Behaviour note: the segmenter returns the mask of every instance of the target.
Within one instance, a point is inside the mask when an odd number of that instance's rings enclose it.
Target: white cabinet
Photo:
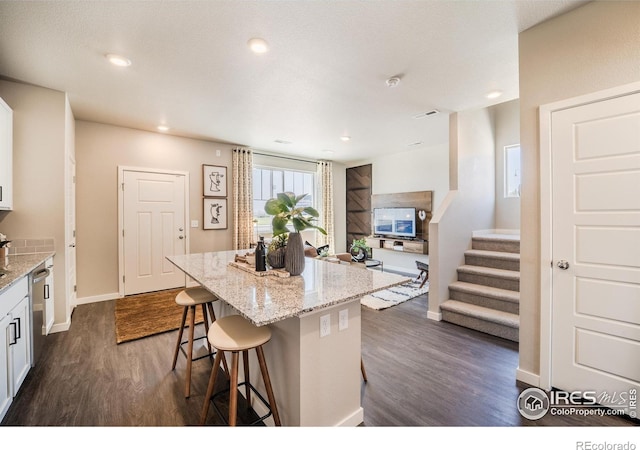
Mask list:
[[[9,359],[10,354],[7,350],[9,341],[8,336],[10,317],[7,315],[3,317],[0,317],[0,420],[3,418],[9,407],[12,401],[13,396],[12,385],[12,378],[9,373],[11,369]]]
[[[30,303],[28,289],[28,277],[25,276],[0,295],[0,421],[3,417],[31,368],[31,326]]]
[[[42,331],[43,335],[48,335],[54,323],[54,282],[53,257],[46,260],[45,266],[49,271],[49,275],[45,278],[44,293],[43,316],[43,329]]]
[[[0,210],[11,210],[13,207],[13,186],[12,182],[13,174],[13,112],[9,106],[0,98]]]

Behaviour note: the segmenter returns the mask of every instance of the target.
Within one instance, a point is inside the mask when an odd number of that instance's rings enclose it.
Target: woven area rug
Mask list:
[[[420,282],[411,281],[402,285],[397,286],[370,294],[365,296],[361,299],[361,305],[372,309],[379,310],[385,309],[399,304],[423,294],[427,293],[429,290],[429,284],[428,280],[420,290]]]
[[[183,289],[175,289],[125,297],[116,300],[115,313],[116,343],[119,344],[157,334],[178,329],[180,325],[183,309],[175,303],[175,296]],[[196,323],[203,322],[201,307],[197,307]],[[189,320],[187,315],[187,325]]]

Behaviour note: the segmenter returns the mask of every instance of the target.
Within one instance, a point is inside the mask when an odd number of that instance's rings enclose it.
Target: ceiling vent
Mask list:
[[[413,116],[413,118],[417,119],[435,115],[440,113],[440,111],[439,111],[435,109],[429,111],[420,113]]]

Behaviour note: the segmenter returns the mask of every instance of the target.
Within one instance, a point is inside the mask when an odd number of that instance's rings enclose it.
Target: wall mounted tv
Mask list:
[[[402,237],[407,238],[416,238],[416,208],[410,208],[390,207],[388,208],[375,208],[373,212],[373,229],[374,235]]]

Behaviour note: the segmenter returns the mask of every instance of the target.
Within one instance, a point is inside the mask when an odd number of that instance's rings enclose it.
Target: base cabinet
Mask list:
[[[31,318],[27,276],[0,296],[0,419],[1,421],[31,368]]]

